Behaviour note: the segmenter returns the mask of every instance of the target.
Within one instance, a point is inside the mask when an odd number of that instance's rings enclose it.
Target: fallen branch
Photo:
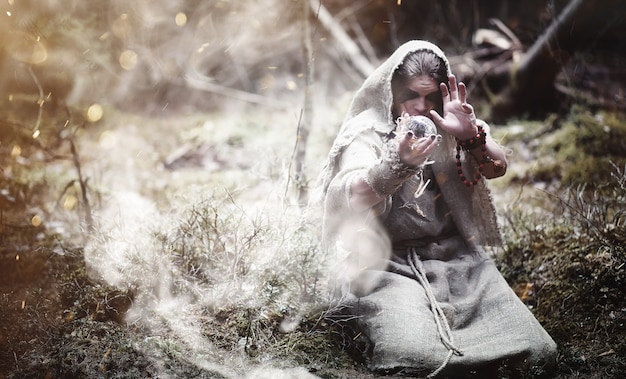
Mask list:
[[[309,0],[312,9],[320,22],[331,35],[337,44],[337,49],[345,54],[350,62],[363,77],[367,77],[374,71],[375,67],[370,63],[368,59],[363,56],[357,44],[355,44],[351,38],[335,20],[325,7],[321,4],[320,0]]]
[[[279,109],[290,109],[294,107],[289,103],[270,98],[257,94],[226,87],[215,83],[212,78],[200,74],[192,70],[191,74],[184,75],[185,83],[192,88],[221,95],[242,101]]]

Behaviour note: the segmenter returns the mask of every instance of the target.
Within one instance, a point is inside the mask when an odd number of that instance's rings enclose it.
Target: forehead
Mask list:
[[[427,75],[421,75],[411,79],[406,82],[406,88],[416,92],[423,93],[430,93],[439,90],[439,86],[437,82],[431,77]]]

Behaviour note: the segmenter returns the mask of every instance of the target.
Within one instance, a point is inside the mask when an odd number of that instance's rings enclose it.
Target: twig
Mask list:
[[[522,45],[520,41],[514,33],[500,20],[496,18],[492,18],[488,21],[502,31],[509,39],[510,39],[513,44],[512,49],[517,50],[521,49]]]
[[[359,23],[357,17],[352,14],[350,16],[350,28],[355,34],[360,45],[366,54],[367,58],[370,62],[376,62],[378,58],[377,57],[374,48],[367,37],[363,29]]]
[[[292,172],[292,166],[295,161],[299,143],[298,138],[300,131],[301,124],[304,111],[305,110],[301,109],[298,119],[296,131],[296,140],[289,162],[288,169],[288,173]],[[287,181],[283,198],[286,199],[288,191],[290,186],[291,180],[291,175],[289,174],[287,177]]]
[[[213,82],[211,78],[194,71],[189,71],[192,73],[185,75],[184,79],[187,85],[196,89],[221,95],[236,99],[242,101],[261,105],[279,109],[287,109],[292,106],[288,103],[256,94],[235,89],[219,85]]]
[[[558,196],[551,193],[546,190],[540,189],[543,192],[549,196],[559,201],[563,205],[571,210],[586,222],[597,231],[598,231],[600,236],[602,236],[603,232],[601,228],[581,211],[571,204],[565,200],[564,200]]]
[[[333,37],[339,46],[338,49],[346,54],[350,61],[363,77],[367,77],[374,71],[374,67],[372,65],[361,53],[358,46],[354,43],[350,37],[334,19],[327,9],[322,5],[320,0],[309,0],[311,8],[317,12],[317,18]]]
[[[29,73],[38,89],[39,94],[39,98],[37,102],[39,106],[38,115],[33,133],[33,136],[36,136],[38,134],[39,128],[41,122],[43,109],[44,100],[44,96],[43,89],[37,77],[33,71],[31,66],[29,64],[27,67]]]
[[[87,193],[87,181],[83,177],[79,156],[72,137],[69,138],[71,152],[72,156],[74,165],[77,171],[79,184],[81,189],[82,200],[85,208],[85,218],[87,229],[90,232],[93,224],[91,209]]]

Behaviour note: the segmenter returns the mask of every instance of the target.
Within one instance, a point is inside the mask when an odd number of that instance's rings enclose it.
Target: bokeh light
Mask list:
[[[185,13],[181,12],[178,12],[175,17],[175,21],[176,25],[181,27],[187,24],[187,17]]]
[[[120,55],[119,60],[120,66],[124,69],[128,71],[132,70],[136,65],[138,61],[138,58],[137,53],[131,50],[124,50]]]
[[[40,215],[36,214],[31,218],[31,222],[32,226],[37,227],[39,227],[42,223],[42,219]]]
[[[86,116],[87,120],[90,122],[96,122],[102,119],[104,112],[103,107],[99,104],[93,104],[87,109]]]
[[[63,207],[67,210],[73,210],[76,206],[78,202],[78,201],[77,197],[71,194],[68,194],[65,198],[63,205]]]

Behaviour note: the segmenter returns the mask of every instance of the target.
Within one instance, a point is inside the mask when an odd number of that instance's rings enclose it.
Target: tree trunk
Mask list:
[[[493,98],[491,119],[499,123],[514,115],[527,114],[531,116],[538,116],[557,109],[559,103],[555,83],[557,77],[570,57],[575,51],[586,47],[605,30],[607,21],[615,19],[615,12],[624,8],[620,1],[608,0],[600,3],[582,0],[571,0],[551,25],[523,56],[518,64],[512,62],[493,71],[486,78],[485,84],[489,91],[496,94]]]
[[[311,29],[309,17],[310,11],[308,0],[302,0],[303,6],[302,19],[303,17],[303,66],[305,74],[304,103],[297,129],[296,142],[293,160],[294,167],[294,180],[297,193],[297,202],[300,207],[306,207],[308,200],[308,186],[305,169],[307,143],[309,134],[310,126],[312,125],[313,103],[312,97],[313,75],[313,53]]]

